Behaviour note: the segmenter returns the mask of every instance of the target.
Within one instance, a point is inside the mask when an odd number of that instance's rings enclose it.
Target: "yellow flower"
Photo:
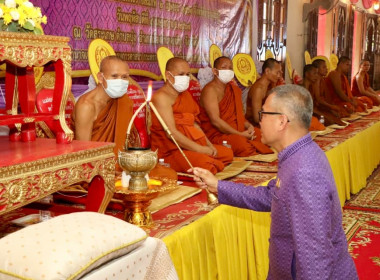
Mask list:
[[[21,5],[25,2],[26,2],[28,1],[21,0],[17,0],[15,1],[17,5]]]
[[[19,13],[20,17],[19,15],[19,21],[18,19],[19,24],[23,27],[25,25],[26,21],[26,17],[24,13]]]
[[[4,24],[7,25],[12,21],[12,16],[8,13],[3,15],[5,16],[3,17],[4,19]]]
[[[45,24],[47,24],[47,17],[44,15],[42,18],[41,22]]]

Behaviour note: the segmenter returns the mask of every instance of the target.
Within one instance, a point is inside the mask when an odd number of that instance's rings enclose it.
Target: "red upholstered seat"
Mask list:
[[[147,111],[145,106],[138,114],[134,121],[134,125],[138,132],[141,147],[146,148],[150,147],[150,141],[148,133],[147,124]],[[134,103],[133,108],[134,113],[141,105],[145,100],[145,98],[144,94],[142,90],[137,84],[131,83],[128,88],[127,94]]]
[[[200,99],[201,91],[199,82],[197,80],[191,79],[190,82],[188,90],[191,94],[193,98],[199,106],[200,102]]]
[[[54,92],[54,89],[47,88],[43,88],[37,93],[36,100],[36,108],[39,113],[52,113],[52,104]],[[38,123],[39,126],[42,130],[45,135],[49,138],[55,137],[58,130],[55,126],[53,120],[46,120],[46,121]],[[68,99],[65,110],[65,114],[66,122],[70,128],[72,128],[71,119],[71,115],[74,110],[75,100],[71,93]],[[45,122],[46,126],[43,124]]]

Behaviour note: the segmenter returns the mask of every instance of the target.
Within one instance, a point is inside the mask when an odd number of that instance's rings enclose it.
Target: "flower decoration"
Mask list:
[[[0,0],[0,31],[25,32],[32,32],[36,34],[42,34],[41,23],[47,24],[47,20],[46,16],[43,16],[39,7],[35,7],[29,0]]]

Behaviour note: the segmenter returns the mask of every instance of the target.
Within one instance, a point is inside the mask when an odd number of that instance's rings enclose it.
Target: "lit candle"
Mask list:
[[[152,95],[152,81],[149,81],[148,85],[148,89],[147,98],[139,107],[135,112],[132,117],[129,123],[127,130],[126,147],[124,148],[128,149],[128,146],[127,146],[131,129],[135,119],[140,111],[143,109],[150,100]]]

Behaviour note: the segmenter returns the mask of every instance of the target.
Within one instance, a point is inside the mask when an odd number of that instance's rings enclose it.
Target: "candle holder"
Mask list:
[[[152,82],[149,82],[148,89],[148,96],[146,101],[142,103],[138,109],[134,113],[128,126],[125,144],[125,151],[119,151],[118,156],[118,161],[120,166],[125,172],[131,176],[128,187],[117,187],[115,190],[114,198],[121,201],[125,207],[125,220],[130,223],[143,227],[151,227],[154,223],[150,212],[148,208],[151,203],[152,199],[156,198],[160,193],[169,191],[174,189],[178,186],[175,184],[164,184],[159,187],[149,186],[146,177],[149,171],[152,170],[157,163],[157,151],[154,152],[147,148],[142,148],[128,147],[130,134],[134,120],[138,114],[151,98],[152,90]]]
[[[151,227],[153,224],[153,220],[150,212],[148,208],[151,203],[151,200],[158,196],[161,190],[157,189],[149,189],[145,175],[152,169],[153,169],[157,162],[157,152],[145,149],[130,149],[124,152],[119,151],[118,157],[118,161],[123,170],[128,173],[131,177],[128,188],[122,187],[115,190],[114,197],[123,201],[125,208],[125,220],[130,223],[144,227]]]

